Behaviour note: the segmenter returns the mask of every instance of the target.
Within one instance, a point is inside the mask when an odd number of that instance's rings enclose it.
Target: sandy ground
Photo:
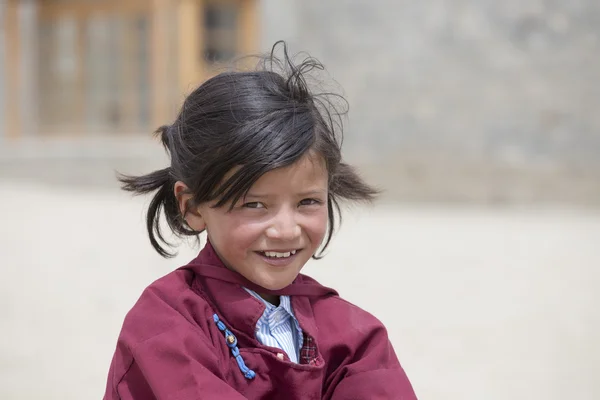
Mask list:
[[[397,352],[421,400],[570,399],[587,400],[600,399],[600,212],[557,209],[517,210],[428,207],[392,207],[383,205],[350,213],[324,261],[310,263],[304,271],[326,284],[337,288],[343,296],[375,314],[386,323]],[[0,285],[0,399],[20,400],[29,399],[65,400],[100,399],[104,389],[105,378],[123,317],[147,284],[187,261],[196,251],[184,248],[176,260],[163,260],[152,252],[145,236],[143,223],[144,199],[133,199],[110,190],[70,190],[0,184],[0,249],[2,256],[2,277]]]

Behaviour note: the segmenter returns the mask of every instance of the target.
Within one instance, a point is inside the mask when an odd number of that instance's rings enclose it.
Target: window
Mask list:
[[[240,4],[236,1],[206,1],[203,10],[203,20],[205,35],[202,52],[202,57],[210,63],[216,63],[227,62],[236,56],[238,52],[238,28],[240,24]]]

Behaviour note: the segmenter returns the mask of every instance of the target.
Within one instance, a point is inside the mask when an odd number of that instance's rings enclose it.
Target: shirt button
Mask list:
[[[284,354],[282,353],[277,353],[277,358],[281,359],[279,360],[284,360]]]

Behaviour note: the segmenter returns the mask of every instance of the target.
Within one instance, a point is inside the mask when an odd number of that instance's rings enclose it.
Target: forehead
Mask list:
[[[272,170],[267,172],[258,179],[251,188],[249,194],[257,190],[276,187],[280,188],[304,190],[308,187],[314,187],[314,189],[319,189],[327,186],[328,175],[325,162],[321,156],[312,152],[304,155],[296,162],[288,166]]]

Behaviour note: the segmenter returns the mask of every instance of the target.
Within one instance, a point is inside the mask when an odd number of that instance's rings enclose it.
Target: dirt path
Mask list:
[[[600,290],[600,214],[589,211],[547,210],[499,210],[402,207],[381,206],[349,215],[324,261],[311,263],[304,271],[326,284],[337,288],[343,296],[375,314],[386,323],[401,360],[420,398],[435,400],[574,399],[585,400],[600,399]],[[3,257],[0,285],[0,399],[78,400],[100,398],[122,318],[147,284],[189,259],[195,251],[185,249],[176,260],[163,260],[152,252],[144,234],[142,200],[107,191],[54,191],[41,186],[0,185],[0,247]]]

